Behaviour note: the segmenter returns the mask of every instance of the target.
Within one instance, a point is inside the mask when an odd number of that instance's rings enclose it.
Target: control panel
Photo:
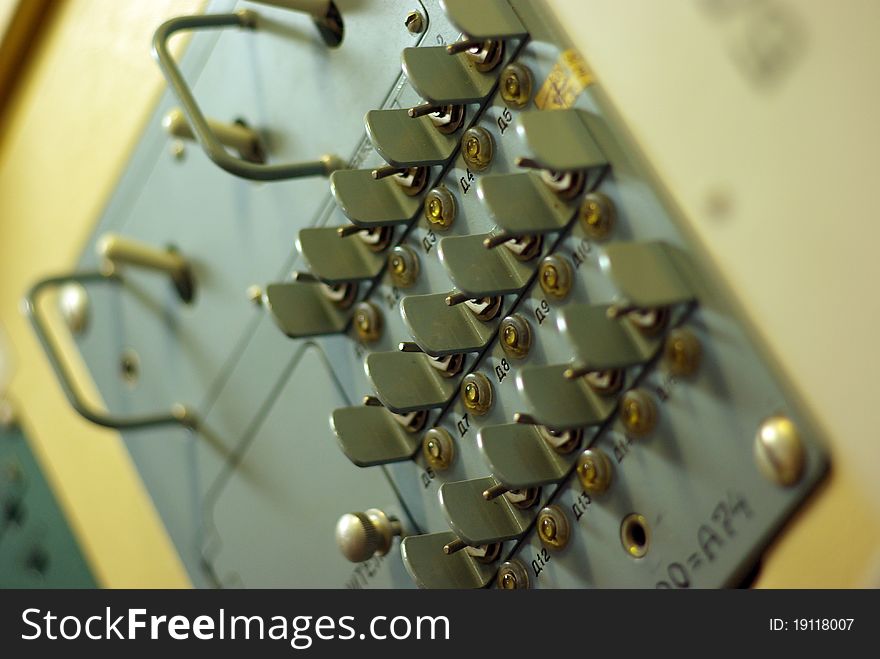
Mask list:
[[[748,584],[767,545],[828,469],[818,429],[757,344],[699,246],[602,91],[601,77],[570,44],[563,18],[529,0],[386,2],[275,0],[245,2],[215,1],[203,15],[179,17],[157,27],[152,51],[169,84],[74,273],[43,279],[28,293],[27,310],[71,404],[89,420],[119,430],[195,586],[502,588],[641,587],[728,587]],[[38,301],[53,289],[64,321],[101,396],[99,405],[82,392]],[[172,58],[167,42],[181,31],[195,33],[182,60]]]

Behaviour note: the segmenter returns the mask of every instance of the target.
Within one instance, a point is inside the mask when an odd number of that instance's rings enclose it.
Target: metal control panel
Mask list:
[[[170,84],[73,275],[44,280],[29,295],[35,326],[74,406],[98,423],[118,428],[193,581],[197,586],[386,587],[720,587],[746,584],[768,543],[824,474],[827,461],[815,426],[760,351],[631,138],[603,97],[600,75],[567,42],[564,21],[537,1],[338,2],[213,2],[203,17],[180,18],[159,28],[153,48]],[[35,302],[50,287],[59,288],[63,315],[102,398],[103,409],[84,401]],[[166,40],[183,29],[196,32],[180,64],[169,59]]]

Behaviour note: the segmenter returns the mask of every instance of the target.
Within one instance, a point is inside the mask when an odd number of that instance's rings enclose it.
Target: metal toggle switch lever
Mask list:
[[[358,563],[365,561],[375,555],[385,555],[390,551],[394,536],[402,536],[402,527],[399,521],[378,509],[369,509],[364,512],[354,512],[344,514],[337,523],[335,533],[337,543],[343,555],[351,562]]]
[[[179,295],[184,302],[189,303],[193,300],[195,293],[195,281],[189,263],[178,251],[171,247],[163,249],[111,233],[101,236],[96,245],[96,253],[102,260],[102,270],[109,275],[122,265],[136,266],[165,273],[170,277]]]

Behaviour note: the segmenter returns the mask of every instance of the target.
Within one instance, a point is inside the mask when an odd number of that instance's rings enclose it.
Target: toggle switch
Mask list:
[[[108,275],[114,272],[121,266],[135,266],[163,273],[169,276],[181,300],[187,303],[191,303],[195,295],[195,280],[189,263],[174,247],[160,248],[112,233],[102,235],[96,244],[96,254],[102,262],[102,271]]]
[[[485,587],[491,580],[495,573],[494,559],[498,558],[497,553],[490,548],[466,548],[448,555],[444,554],[443,548],[459,539],[453,533],[446,531],[432,534],[406,536],[401,543],[401,555],[405,568],[418,587],[428,589],[473,589]]]
[[[458,392],[458,383],[455,377],[461,372],[463,364],[463,356],[459,354],[452,354],[434,358],[419,351],[416,346],[404,346],[410,349],[400,351],[376,352],[368,354],[366,360],[366,371],[378,399],[391,411],[399,414],[442,407],[448,403]]]
[[[459,141],[455,134],[442,132],[435,124],[432,115],[426,115],[411,119],[406,109],[371,110],[365,116],[365,124],[368,135],[376,151],[392,167],[424,167],[432,165],[444,165],[453,155]]]
[[[477,181],[477,192],[490,218],[497,226],[496,231],[483,242],[486,248],[494,248],[516,237],[537,235],[562,230],[574,219],[577,211],[577,204],[559,197],[543,180],[540,174],[531,171],[512,174],[486,175]]]
[[[390,551],[394,537],[402,535],[402,526],[396,518],[388,515],[379,509],[369,509],[364,512],[354,512],[344,514],[337,523],[335,533],[337,545],[345,558],[354,563],[359,563],[367,560],[375,555],[384,556]]]
[[[229,123],[207,118],[207,125],[221,144],[235,152],[244,160],[254,163],[264,163],[266,159],[264,150],[258,132],[241,122],[235,122]],[[162,121],[162,126],[170,136],[189,141],[195,141],[196,137],[182,109],[174,108],[165,115]]]
[[[609,305],[576,304],[565,307],[560,312],[557,322],[558,329],[573,347],[574,356],[571,367],[563,373],[566,378],[572,379],[606,371],[625,368],[647,362],[655,355],[662,345],[662,337],[647,335],[631,322],[622,322],[609,316]]]
[[[324,283],[337,284],[375,278],[381,271],[387,258],[379,252],[390,243],[392,229],[388,227],[378,227],[370,229],[364,229],[349,225],[345,227],[330,227],[308,228],[300,230],[298,238],[299,249],[309,264],[311,273]],[[347,235],[340,237],[340,230]]]
[[[597,120],[596,116],[584,110],[576,109],[563,109],[561,110],[537,110],[522,112],[519,116],[518,133],[527,144],[532,156],[528,161],[541,168],[555,172],[584,171],[607,166],[608,160],[594,138],[591,127]]]
[[[427,412],[423,410],[400,414],[391,413],[375,398],[367,397],[365,405],[340,408],[333,411],[331,419],[331,427],[344,454],[357,466],[364,467],[403,461],[411,458],[421,448],[421,440],[418,434],[424,426],[427,419]]]
[[[496,46],[497,50],[481,60],[467,52],[457,54],[450,56],[444,46],[407,48],[403,50],[402,57],[403,70],[414,90],[431,106],[459,105],[484,102],[493,91],[497,77],[480,69],[486,68],[486,63],[497,65],[503,53],[503,47]]]
[[[595,392],[595,383],[591,384],[586,378],[566,379],[565,372],[571,367],[564,364],[543,366],[527,366],[520,369],[516,377],[517,387],[529,407],[529,415],[537,423],[555,430],[566,430],[599,425],[611,416],[616,406],[615,401],[609,396],[603,396]]]
[[[401,173],[377,179],[373,176],[373,170],[337,170],[330,175],[331,191],[339,208],[356,226],[369,228],[408,223],[417,215],[421,206],[420,193],[425,189],[429,174],[428,168],[404,168]]]
[[[453,296],[445,294],[407,295],[401,300],[401,314],[415,344],[424,352],[434,357],[471,352],[477,352],[486,346],[493,336],[498,323],[496,319],[500,311],[501,298],[484,298],[473,301],[467,296],[450,300]],[[456,304],[460,299],[463,304]]]
[[[620,315],[631,311],[655,309],[697,301],[696,287],[698,280],[686,255],[681,249],[664,242],[621,242],[607,245],[600,256],[600,267],[610,277],[623,298],[622,302],[611,309],[612,315]]]
[[[507,490],[528,489],[558,482],[566,476],[577,458],[576,452],[581,440],[581,430],[554,432],[542,426],[523,423],[513,423],[480,428],[477,438],[477,443],[494,478]]]
[[[486,500],[483,493],[499,484],[492,476],[470,480],[443,483],[439,491],[439,500],[451,529],[460,540],[467,545],[478,546],[517,538],[527,531],[537,511],[519,507],[508,498],[509,493]]]
[[[471,0],[442,0],[442,7],[451,24],[463,33],[466,39],[475,40],[522,38],[527,36],[528,32],[516,13],[508,2],[475,2]]]
[[[349,320],[348,310],[356,297],[357,285],[350,283],[331,286],[309,278],[300,274],[296,281],[269,284],[266,288],[264,298],[265,306],[280,329],[290,338],[300,338],[338,333],[345,329]]]

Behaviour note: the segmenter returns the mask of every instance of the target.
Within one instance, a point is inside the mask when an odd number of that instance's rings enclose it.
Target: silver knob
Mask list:
[[[396,518],[386,515],[383,511],[376,509],[370,509],[364,512],[345,513],[339,520],[336,527],[336,541],[343,555],[351,562],[358,563],[365,561],[375,555],[386,555],[390,549],[395,535],[401,535],[402,529],[400,522]]]

